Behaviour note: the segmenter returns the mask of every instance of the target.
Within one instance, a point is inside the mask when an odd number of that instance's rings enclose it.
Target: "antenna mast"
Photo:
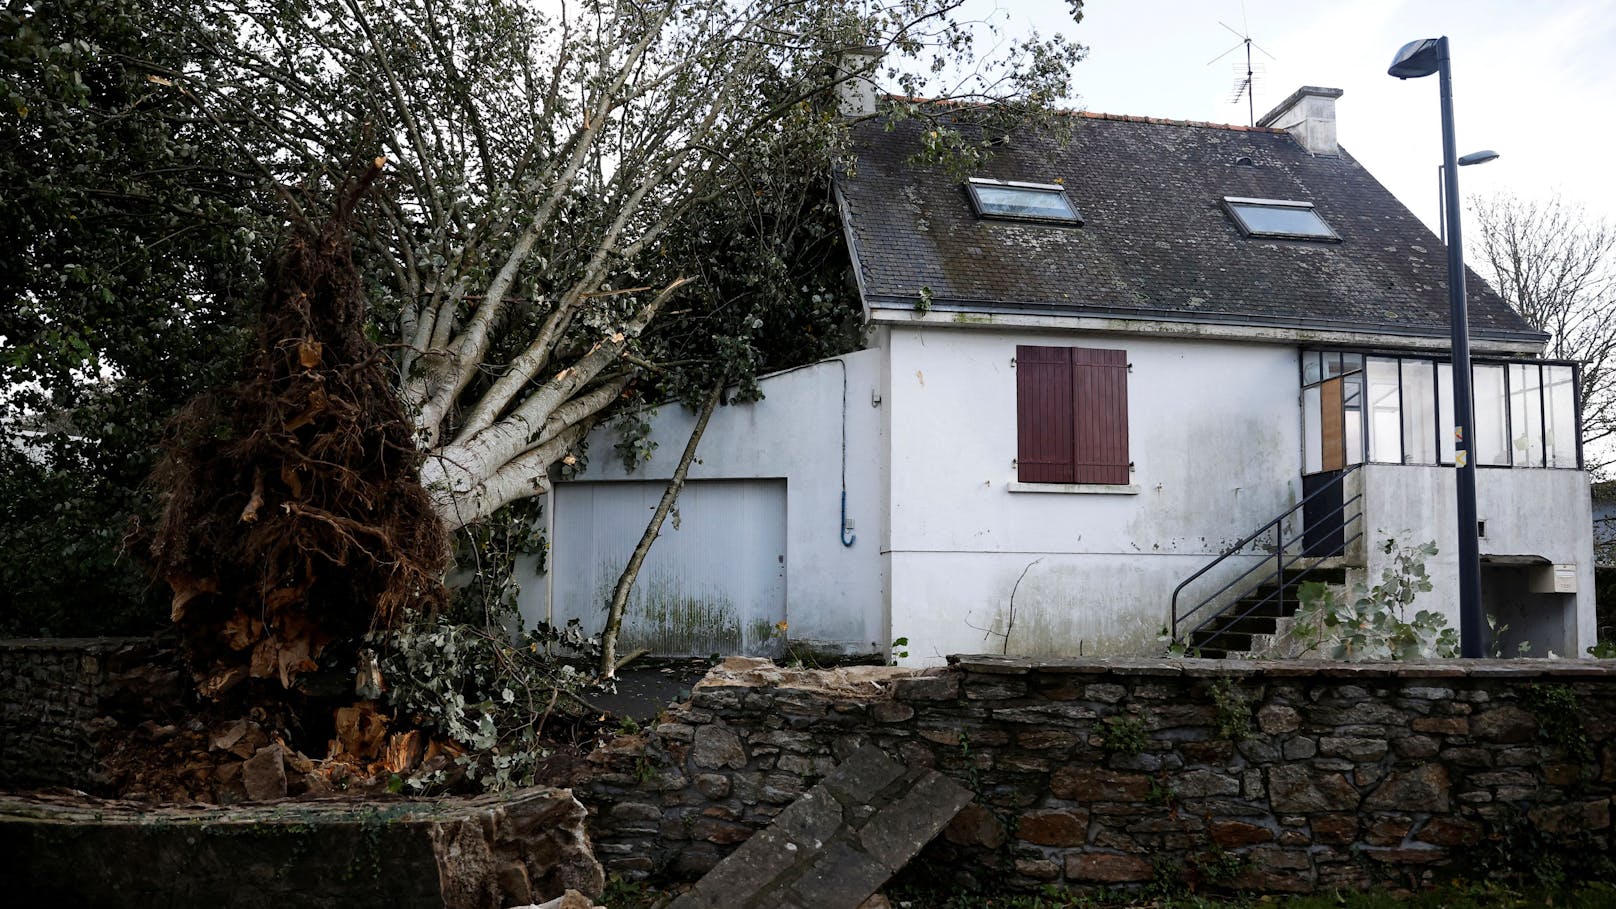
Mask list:
[[[1244,78],[1236,81],[1229,99],[1231,103],[1238,103],[1243,94],[1248,102],[1249,126],[1255,126],[1255,109],[1254,104],[1255,78],[1260,72],[1255,68],[1262,64],[1253,62],[1252,49],[1256,48],[1271,59],[1278,59],[1253,41],[1248,32],[1242,32],[1220,21],[1220,25],[1241,39],[1238,43],[1213,59],[1207,65],[1212,65],[1235,51],[1244,47],[1246,62]]]

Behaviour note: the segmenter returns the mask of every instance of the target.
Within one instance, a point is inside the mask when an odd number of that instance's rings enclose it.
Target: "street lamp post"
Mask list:
[[[1439,164],[1439,236],[1446,245],[1446,226],[1444,217],[1446,210],[1446,195],[1443,181],[1446,168],[1446,164]],[[1489,162],[1498,158],[1500,153],[1490,150],[1483,150],[1460,156],[1457,160],[1457,165],[1462,167]]]
[[[1461,655],[1469,659],[1486,656],[1486,623],[1480,595],[1480,570],[1475,475],[1472,379],[1458,195],[1458,167],[1454,129],[1449,42],[1445,36],[1434,39],[1420,39],[1404,45],[1397,53],[1387,74],[1404,80],[1439,73],[1444,168],[1443,172],[1450,313],[1452,341],[1457,512]]]

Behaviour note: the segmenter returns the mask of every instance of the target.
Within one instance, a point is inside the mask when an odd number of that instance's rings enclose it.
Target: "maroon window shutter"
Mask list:
[[[1018,465],[1018,480],[1031,483],[1074,483],[1074,386],[1071,348],[1020,345],[1016,348]]]
[[[1124,350],[1073,348],[1071,352],[1074,409],[1073,470],[1071,483],[1125,485],[1130,482],[1128,445],[1127,358]]]

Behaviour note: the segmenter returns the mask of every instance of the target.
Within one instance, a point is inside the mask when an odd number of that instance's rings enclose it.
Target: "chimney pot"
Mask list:
[[[1314,155],[1339,156],[1340,151],[1337,139],[1335,101],[1345,93],[1341,89],[1312,86],[1303,86],[1258,120],[1257,126],[1283,129],[1291,133],[1308,152]]]

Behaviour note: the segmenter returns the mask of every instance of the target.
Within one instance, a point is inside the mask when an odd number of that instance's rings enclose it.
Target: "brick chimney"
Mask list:
[[[1340,152],[1337,140],[1335,102],[1344,93],[1342,89],[1311,86],[1303,86],[1258,120],[1256,125],[1284,129],[1293,135],[1307,151],[1314,155],[1339,156]]]

